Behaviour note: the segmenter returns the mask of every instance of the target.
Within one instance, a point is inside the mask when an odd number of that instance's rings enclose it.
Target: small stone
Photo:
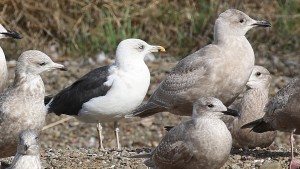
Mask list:
[[[138,169],[146,169],[148,168],[144,165],[139,165],[135,168]]]
[[[273,163],[269,163],[263,164],[263,165],[258,168],[260,169],[282,169],[282,167],[280,163],[278,162],[271,162]]]
[[[242,156],[240,155],[234,155],[233,159],[234,158],[236,160],[241,160]]]
[[[241,167],[240,166],[236,164],[232,164],[231,169],[240,169]]]

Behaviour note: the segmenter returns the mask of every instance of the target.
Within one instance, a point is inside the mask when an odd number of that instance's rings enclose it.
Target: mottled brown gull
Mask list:
[[[276,130],[290,133],[291,153],[291,161],[290,168],[296,169],[300,167],[300,162],[296,161],[294,157],[293,149],[293,145],[294,139],[293,134],[300,134],[300,78],[299,76],[295,78],[280,90],[278,92],[267,104],[264,110],[266,111],[264,117],[244,125],[242,128],[252,128],[252,131],[259,133]]]
[[[180,61],[160,84],[154,92],[146,104],[140,106],[133,112],[131,116],[146,117],[162,111],[169,111],[172,113],[182,115],[191,115],[193,102],[200,97],[211,96],[218,98],[228,107],[242,91],[246,83],[249,78],[254,66],[254,53],[252,48],[245,36],[246,32],[252,28],[257,26],[270,27],[270,23],[266,21],[258,21],[251,18],[241,11],[233,9],[229,9],[219,15],[215,23],[214,30],[214,40],[212,44],[206,46],[194,53],[186,57]]]
[[[114,122],[116,140],[118,149],[122,148],[119,141],[117,121],[121,119],[141,104],[147,92],[150,82],[150,73],[148,68],[144,61],[144,57],[149,53],[156,52],[165,51],[164,47],[150,45],[144,41],[139,39],[125,39],[119,43],[116,52],[116,58],[115,63],[92,70],[68,87],[62,90],[51,99],[47,105],[48,113],[52,112],[58,115],[65,114],[74,116],[81,121],[91,123],[98,123],[97,127],[99,134],[99,148],[103,149],[102,138],[102,128],[100,123],[109,122]]]
[[[261,66],[255,66],[249,79],[246,85],[247,89],[242,98],[239,104],[235,106],[237,111],[241,114],[239,117],[226,116],[222,118],[232,135],[233,139],[233,147],[236,148],[246,148],[244,149],[259,147],[267,147],[272,144],[276,136],[276,131],[272,131],[264,133],[258,133],[250,132],[250,129],[241,129],[241,126],[252,121],[262,117],[265,114],[263,110],[268,101],[269,85],[270,87],[271,77],[270,72],[265,68]]]
[[[232,140],[231,135],[223,121],[220,118],[225,114],[229,113],[220,100],[212,97],[204,97],[199,99],[194,103],[193,108],[192,120],[187,121],[176,126],[169,131],[155,149],[151,152],[150,157],[145,163],[147,166],[160,169],[169,168],[192,169],[218,169],[224,165],[229,156],[232,145]],[[143,158],[148,156],[146,155],[138,155],[133,158]]]
[[[36,130],[25,130],[20,132],[19,144],[17,148],[17,152],[13,160],[11,165],[6,169],[42,169],[40,158],[39,145],[39,132]]]
[[[1,76],[0,85],[0,93],[4,91],[7,87],[8,77],[8,72],[7,68],[5,55],[2,48],[0,46],[0,78]],[[9,38],[20,39],[21,37],[19,33],[5,29],[0,23],[0,39],[7,38]]]
[[[13,85],[0,95],[0,158],[8,157],[15,154],[18,141],[19,133],[23,130],[28,129],[32,129],[41,130],[44,124],[46,113],[44,102],[44,97],[45,91],[43,82],[39,74],[45,71],[56,69],[64,69],[63,65],[55,63],[45,54],[39,51],[35,50],[30,50],[22,53],[17,62],[14,81]]]

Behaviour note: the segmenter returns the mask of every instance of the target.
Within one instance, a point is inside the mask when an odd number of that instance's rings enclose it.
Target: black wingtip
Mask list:
[[[163,128],[167,131],[169,131],[173,128],[175,127],[173,126],[166,126]]]
[[[249,128],[253,128],[250,130],[253,131],[257,133],[263,133],[269,131],[274,131],[274,130],[271,125],[267,123],[261,118],[261,119],[256,120],[246,124],[241,127],[241,129]]]
[[[53,97],[53,95],[47,95],[49,96],[45,96],[44,99],[44,104],[46,105],[50,102]]]

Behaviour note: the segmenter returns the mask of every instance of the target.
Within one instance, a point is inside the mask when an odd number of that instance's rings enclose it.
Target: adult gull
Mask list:
[[[241,11],[234,9],[229,9],[220,14],[215,23],[214,30],[214,40],[212,44],[206,46],[181,60],[160,84],[151,96],[147,103],[140,106],[133,112],[131,116],[147,117],[161,111],[169,111],[174,114],[185,115],[191,115],[193,102],[200,97],[211,96],[218,98],[228,107],[243,90],[249,78],[254,66],[254,53],[252,48],[245,36],[246,32],[252,28],[259,26],[266,27],[270,27],[270,23],[266,21],[258,21],[251,18]]]
[[[291,159],[290,168],[295,169],[300,167],[300,162],[294,158],[294,152],[293,148],[294,139],[293,134],[300,134],[300,79],[300,75],[291,80],[288,84],[278,91],[276,95],[272,98],[270,100],[267,104],[265,108],[265,113],[263,117],[259,119],[244,125],[242,128],[252,128],[252,131],[259,133],[270,131],[274,131],[276,130],[290,133],[291,155]]]
[[[39,132],[36,130],[25,130],[20,132],[19,144],[17,148],[17,152],[13,160],[11,165],[6,169],[42,169],[40,158],[39,143]]]
[[[8,73],[6,61],[5,55],[0,45],[0,75],[1,79],[0,82],[0,93],[4,91],[7,87],[8,77]],[[5,29],[3,26],[3,25],[0,24],[0,39],[7,38],[21,39],[21,37],[19,33]]]
[[[264,113],[264,108],[268,101],[269,88],[271,80],[271,76],[269,71],[265,68],[261,66],[255,66],[249,79],[246,85],[247,89],[244,94],[240,102],[232,108],[236,110],[240,113],[240,116],[238,117],[227,116],[222,118],[232,135],[233,139],[233,148],[242,148],[247,149],[251,148],[262,147],[262,148],[267,147],[272,144],[276,136],[276,131],[272,131],[263,133],[258,133],[250,132],[250,129],[241,129],[241,126],[252,121],[257,119],[263,117]]]
[[[46,111],[44,103],[45,88],[42,80],[39,74],[46,71],[57,69],[64,69],[63,65],[55,63],[44,53],[36,50],[30,50],[22,53],[17,62],[15,73],[15,78],[12,86],[0,94],[0,158],[10,157],[16,153],[16,149],[18,142],[19,134],[22,130],[29,129],[41,130],[44,124],[46,115]]]
[[[239,115],[237,114],[231,114],[219,99],[211,97],[204,97],[199,99],[193,104],[192,120],[187,121],[176,126],[169,131],[164,137],[159,144],[151,153],[148,160],[144,162],[148,167],[159,168],[164,169],[162,168],[199,169],[207,168],[212,169],[220,169],[228,159],[232,145],[232,139],[231,135],[223,121],[220,118],[226,114],[230,113],[229,115]],[[148,156],[142,155],[132,156],[136,158],[142,157],[143,158]]]
[[[144,57],[151,52],[165,51],[164,47],[150,45],[139,39],[127,39],[120,42],[116,51],[116,58],[113,64],[101,67],[91,71],[76,81],[71,85],[61,91],[53,97],[47,105],[48,111],[50,114],[52,112],[58,115],[65,114],[74,116],[81,121],[91,123],[98,123],[97,127],[99,136],[99,144],[101,149],[103,149],[102,138],[102,127],[100,123],[107,122],[114,122],[116,140],[118,149],[121,148],[119,141],[117,121],[124,117],[127,114],[133,111],[136,107],[142,103],[148,89],[150,82],[150,73],[148,68],[144,61]]]

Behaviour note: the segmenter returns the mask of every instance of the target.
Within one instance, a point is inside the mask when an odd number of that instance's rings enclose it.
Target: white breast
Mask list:
[[[141,64],[138,68],[133,67],[132,69],[124,71],[116,69],[108,78],[108,82],[105,84],[112,85],[110,89],[105,96],[96,97],[83,104],[82,108],[79,113],[78,119],[87,122],[106,122],[118,120],[135,109],[135,108],[141,104],[147,92],[150,82],[150,73],[148,68],[144,62],[142,66]]]

